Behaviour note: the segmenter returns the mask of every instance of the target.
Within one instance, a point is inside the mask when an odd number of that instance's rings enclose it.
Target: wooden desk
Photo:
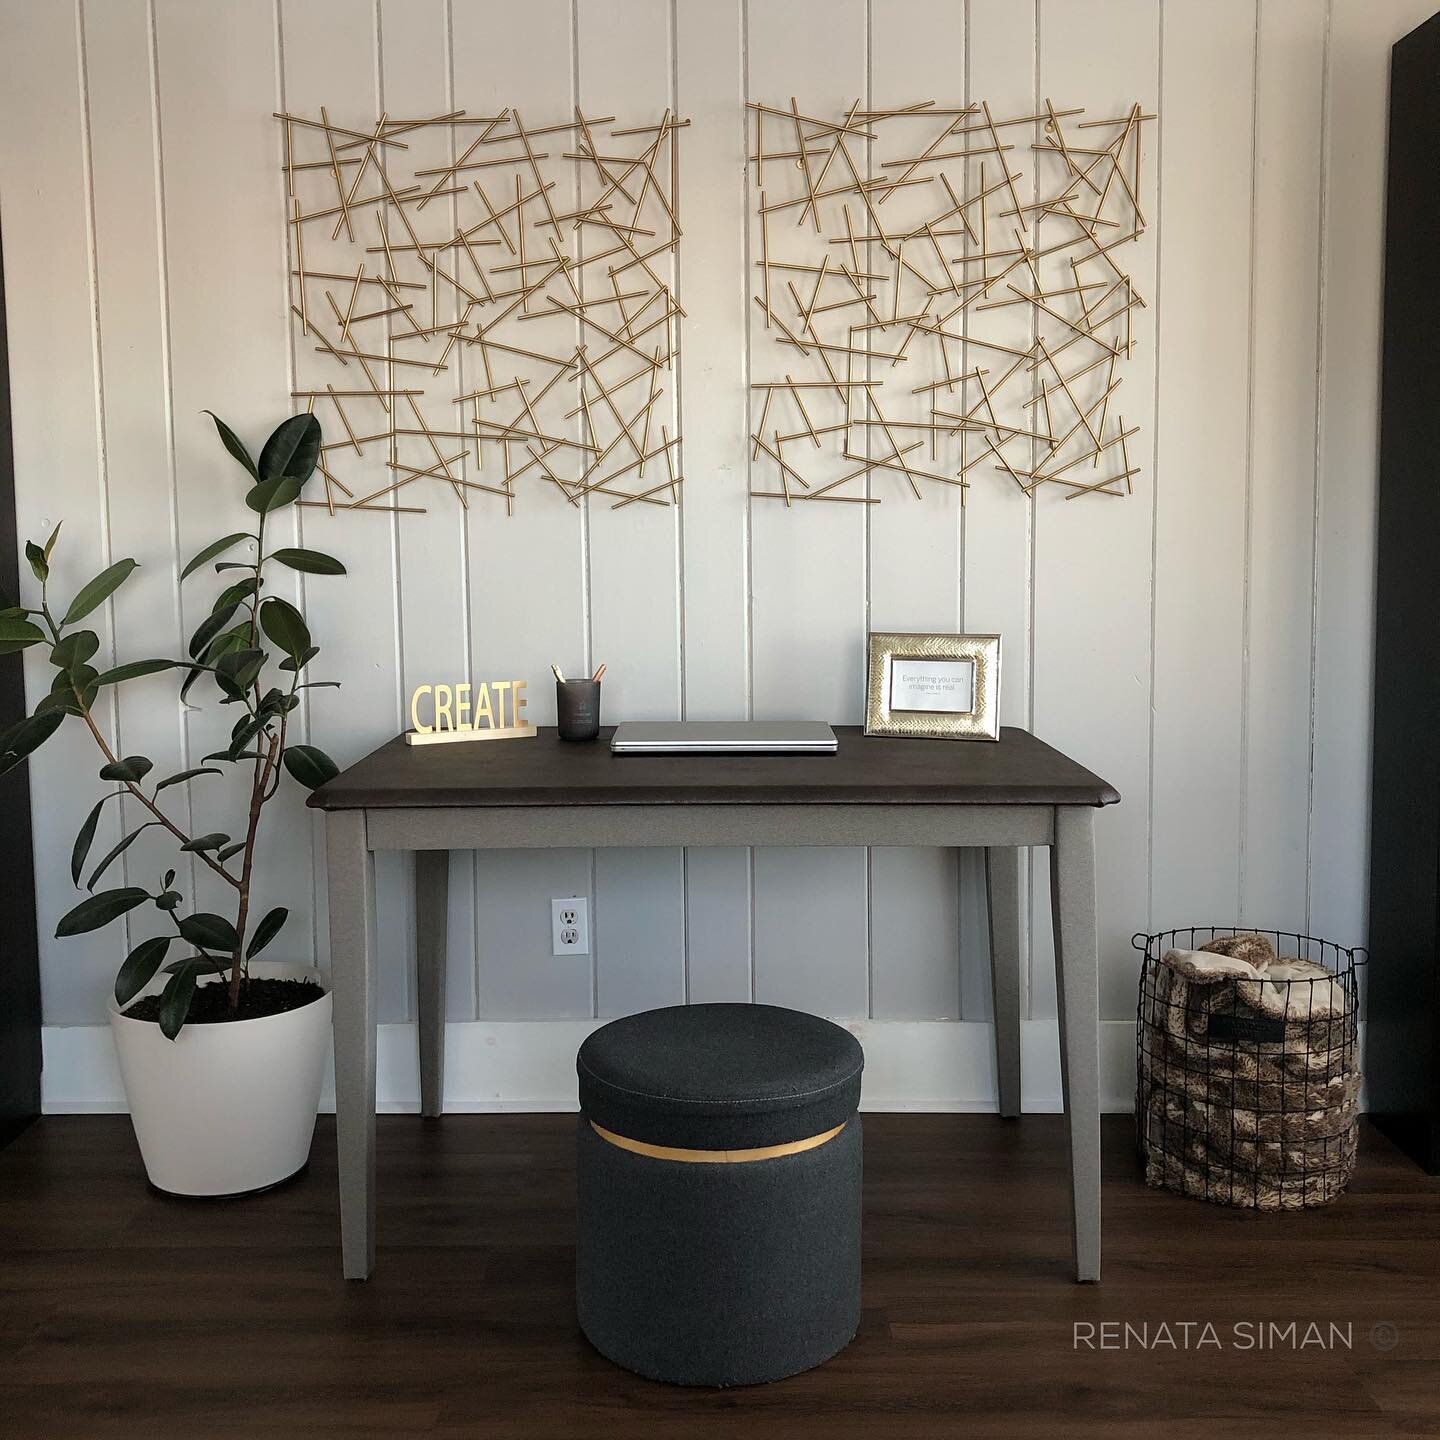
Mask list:
[[[416,851],[418,1000],[423,1114],[441,1113],[447,851],[552,847],[659,846],[903,846],[982,847],[986,850],[1001,1113],[1019,1114],[1019,926],[1018,847],[1050,846],[1063,1089],[1071,1163],[1074,1254],[1077,1280],[1098,1280],[1100,1251],[1098,981],[1093,822],[1094,809],[1120,799],[1111,786],[1025,731],[1006,728],[997,743],[864,738],[855,727],[838,727],[839,753],[819,756],[611,756],[606,729],[596,743],[566,744],[545,728],[534,741],[415,748],[394,739],[313,793],[308,803],[327,811],[326,824],[343,1264],[346,1278],[365,1279],[373,1269],[375,1248],[376,957],[372,852],[383,849]]]

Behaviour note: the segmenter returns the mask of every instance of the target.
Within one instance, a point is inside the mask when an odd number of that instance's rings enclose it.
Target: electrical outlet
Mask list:
[[[552,952],[555,956],[576,955],[588,955],[590,951],[588,901],[585,897],[552,898]]]

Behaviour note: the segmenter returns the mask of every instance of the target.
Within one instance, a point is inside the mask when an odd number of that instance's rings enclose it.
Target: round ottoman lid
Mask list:
[[[742,1149],[784,1144],[818,1135],[845,1123],[858,1107],[864,1056],[859,1042],[847,1030],[821,1017],[760,1004],[724,1003],[669,1007],[621,1017],[589,1035],[576,1056],[581,1108],[597,1125],[632,1139],[677,1148]]]

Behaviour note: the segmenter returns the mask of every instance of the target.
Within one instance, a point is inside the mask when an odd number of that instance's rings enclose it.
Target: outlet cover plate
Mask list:
[[[589,955],[590,949],[588,897],[552,898],[552,952],[554,956]]]

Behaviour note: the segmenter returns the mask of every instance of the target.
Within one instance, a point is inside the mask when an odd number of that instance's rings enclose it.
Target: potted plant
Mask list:
[[[275,428],[255,461],[231,429],[213,416],[222,444],[248,475],[246,503],[257,517],[253,531],[237,531],[210,542],[183,568],[182,582],[212,566],[228,580],[192,636],[185,659],[140,659],[101,671],[94,667],[100,637],[82,625],[138,568],[133,558],[116,561],[78,590],[63,610],[51,591],[51,563],[60,527],[42,545],[27,543],[26,556],[39,588],[38,604],[0,604],[0,654],[48,643],[55,681],[33,713],[0,736],[0,773],[21,762],[72,716],[89,730],[104,760],[98,776],[109,785],[80,828],[71,856],[71,879],[89,893],[56,926],[60,937],[92,931],[150,908],[162,929],[132,946],[119,968],[108,1011],[133,1122],[151,1184],[182,1195],[232,1195],[269,1187],[300,1171],[308,1159],[330,1032],[331,998],[317,971],[262,956],[282,932],[288,911],[278,906],[257,917],[252,902],[262,816],[288,776],[312,789],[338,773],[325,752],[288,738],[301,691],[323,683],[304,678],[318,651],[299,609],[266,589],[267,570],[276,565],[317,576],[345,574],[342,563],[313,549],[265,549],[267,519],[296,500],[319,459],[322,432],[313,415],[294,416]],[[95,714],[110,687],[170,669],[180,673],[179,701],[201,683],[238,714],[226,744],[189,769],[154,780],[149,757],[114,753]],[[181,891],[176,868],[166,868],[152,889],[135,883],[97,891],[96,884],[146,830],[165,836],[226,900],[217,910],[202,909]],[[209,808],[204,786],[234,768],[244,803],[236,824],[191,833],[175,799],[193,785],[192,814]],[[144,818],[128,828],[122,813],[120,839],[98,862],[90,855],[106,805],[123,795]]]

